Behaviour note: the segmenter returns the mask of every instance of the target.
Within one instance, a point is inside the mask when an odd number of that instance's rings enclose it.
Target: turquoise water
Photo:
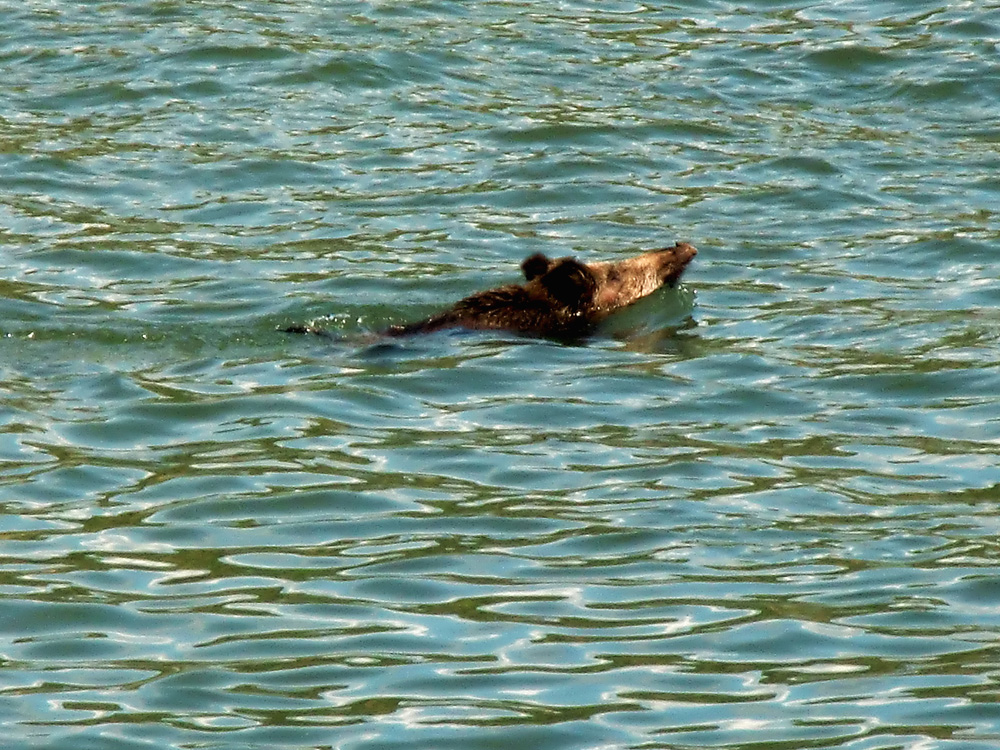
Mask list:
[[[4,4],[0,48],[0,560],[0,719],[8,748],[418,748],[992,750],[1000,743],[1000,217],[1000,3],[772,1],[706,3],[160,2]],[[700,249],[682,284],[628,311],[585,345],[569,346],[499,334],[440,334],[379,347],[370,332],[427,314],[467,293],[512,280],[527,253],[616,259],[681,239]],[[337,332],[336,340],[284,335],[276,328],[313,320]]]

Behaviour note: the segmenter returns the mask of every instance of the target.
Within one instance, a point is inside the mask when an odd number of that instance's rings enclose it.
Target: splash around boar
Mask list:
[[[605,318],[649,295],[666,285],[674,286],[698,251],[692,245],[680,241],[671,247],[649,251],[624,260],[586,263],[570,257],[551,259],[542,254],[533,254],[520,264],[526,283],[505,285],[465,297],[446,310],[411,323],[391,326],[382,332],[387,337],[402,337],[454,328],[509,331],[524,335],[564,340],[580,339],[590,335]],[[284,330],[289,332],[325,334],[324,330],[306,326],[294,326]]]

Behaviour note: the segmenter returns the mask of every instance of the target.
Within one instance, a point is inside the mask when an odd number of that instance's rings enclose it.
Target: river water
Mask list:
[[[378,750],[397,748],[995,750],[1000,731],[1000,3],[937,0],[545,3],[196,1],[71,2],[0,2],[0,595],[0,718],[7,748],[324,748]],[[572,346],[499,333],[443,333],[382,345],[371,332],[425,315],[470,292],[511,281],[530,252],[610,260],[682,239],[700,248],[682,284],[624,313],[591,340]],[[334,339],[286,335],[278,327],[319,321]]]

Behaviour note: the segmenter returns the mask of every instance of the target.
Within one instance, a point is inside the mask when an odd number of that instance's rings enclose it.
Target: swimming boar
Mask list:
[[[697,252],[692,245],[680,242],[672,247],[650,251],[624,260],[586,263],[570,257],[551,259],[541,253],[530,256],[521,264],[525,284],[510,284],[468,296],[442,312],[412,323],[390,326],[384,333],[389,336],[405,336],[448,328],[497,329],[528,335],[558,339],[577,339],[589,335],[604,318],[667,285],[675,285]]]

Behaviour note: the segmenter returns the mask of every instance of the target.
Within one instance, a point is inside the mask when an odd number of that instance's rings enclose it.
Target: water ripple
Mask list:
[[[0,654],[0,713],[12,747],[401,747],[694,748],[994,748],[996,744],[998,418],[997,247],[997,9],[982,4],[769,2],[649,5],[372,3],[345,8],[263,1],[234,4],[29,5],[10,11],[0,56],[10,101],[0,119]],[[517,275],[518,262],[531,251],[605,259],[680,239],[701,249],[684,283],[620,317],[583,346],[462,332],[386,344],[371,333]],[[290,337],[277,327],[318,319],[336,339]]]

